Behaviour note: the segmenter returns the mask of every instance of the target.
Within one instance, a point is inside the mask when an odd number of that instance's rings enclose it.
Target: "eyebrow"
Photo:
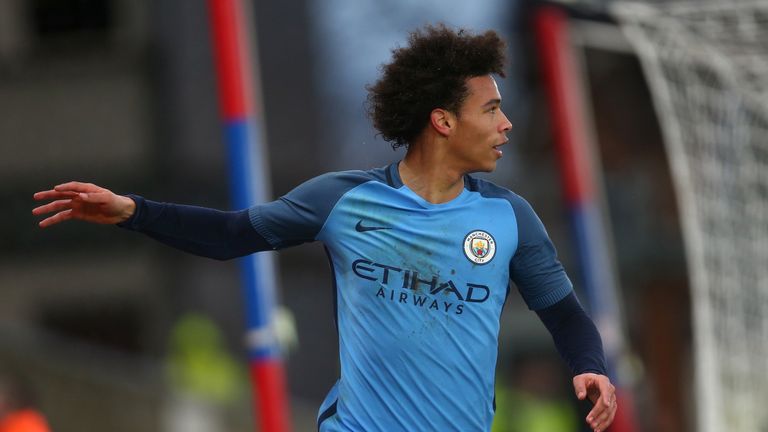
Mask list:
[[[481,106],[484,107],[494,105],[500,105],[501,103],[501,99],[497,98],[490,100],[483,105]]]

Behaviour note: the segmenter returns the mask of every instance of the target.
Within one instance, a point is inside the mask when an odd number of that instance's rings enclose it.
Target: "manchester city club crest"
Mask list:
[[[472,262],[476,264],[485,264],[492,260],[496,251],[496,244],[494,238],[487,232],[480,230],[476,230],[467,234],[464,240],[463,245],[465,256]]]

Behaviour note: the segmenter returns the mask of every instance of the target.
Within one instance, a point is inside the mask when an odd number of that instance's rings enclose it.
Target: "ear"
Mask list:
[[[451,134],[455,126],[455,116],[449,111],[439,108],[435,108],[430,114],[430,123],[433,129],[442,136],[447,136]]]

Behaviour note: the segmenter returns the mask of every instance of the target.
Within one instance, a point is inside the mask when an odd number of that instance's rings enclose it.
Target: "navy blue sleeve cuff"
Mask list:
[[[144,210],[145,204],[145,199],[138,195],[130,194],[126,196],[133,200],[135,204],[135,210],[131,217],[124,221],[117,224],[115,224],[119,227],[124,228],[131,230],[137,230],[138,224],[141,220],[142,216],[147,212]]]

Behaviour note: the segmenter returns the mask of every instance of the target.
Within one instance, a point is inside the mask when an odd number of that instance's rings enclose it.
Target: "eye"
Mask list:
[[[492,107],[487,111],[494,114],[498,111],[499,108],[495,106],[493,107]]]

